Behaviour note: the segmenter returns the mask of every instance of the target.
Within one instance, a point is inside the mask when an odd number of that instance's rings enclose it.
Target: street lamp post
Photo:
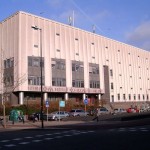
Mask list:
[[[38,26],[31,26],[31,28],[33,28],[35,30],[39,30],[40,32],[40,63],[41,75],[40,79],[41,77],[41,116],[40,114],[41,122],[41,128],[44,128],[43,117],[43,86],[42,73],[43,75],[42,70],[43,65],[42,60],[42,29],[37,27]]]

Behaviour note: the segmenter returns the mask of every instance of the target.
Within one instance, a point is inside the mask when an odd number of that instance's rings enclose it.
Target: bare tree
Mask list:
[[[3,109],[3,124],[5,129],[6,127],[6,117],[5,108],[6,104],[5,106],[7,100],[8,100],[9,95],[11,95],[16,89],[17,88],[27,80],[27,75],[25,74],[20,77],[18,77],[18,73],[16,72],[15,71],[15,67],[17,66],[18,62],[14,62],[14,58],[8,58],[6,59],[5,55],[4,57],[4,51],[1,47],[1,56],[0,61],[1,59],[0,66],[0,83],[1,87],[0,90],[2,103]]]

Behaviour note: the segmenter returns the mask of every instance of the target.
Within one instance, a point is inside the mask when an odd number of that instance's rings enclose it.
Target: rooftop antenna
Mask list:
[[[71,17],[70,15],[68,18],[68,22],[70,26],[74,26],[74,10]]]
[[[93,33],[95,33],[96,27],[95,29],[95,25],[93,25],[92,28]]]
[[[82,10],[75,2],[74,0],[70,0],[73,4],[85,17],[93,24],[95,24],[96,29],[100,31],[102,34],[103,32],[103,31],[100,27],[96,25],[94,21]]]
[[[68,18],[68,22],[71,27],[72,25],[72,17],[70,15]]]
[[[73,21],[72,19],[73,23],[72,21],[73,24],[72,24],[74,27],[74,20],[75,22],[74,17],[74,11],[73,11],[72,15]]]

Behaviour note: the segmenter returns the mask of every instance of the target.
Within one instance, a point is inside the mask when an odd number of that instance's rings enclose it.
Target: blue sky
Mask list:
[[[94,24],[96,33],[106,37],[138,47],[150,51],[150,10],[149,8],[150,4],[150,0],[0,0],[0,21],[1,21],[8,17],[12,14],[20,10],[27,12],[53,20],[63,23],[68,24],[68,17],[72,15],[74,11],[74,26],[92,32],[92,27]]]

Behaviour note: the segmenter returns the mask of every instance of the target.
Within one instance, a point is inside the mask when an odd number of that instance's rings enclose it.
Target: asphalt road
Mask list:
[[[91,130],[65,130],[67,129],[61,130],[62,129],[54,130],[49,130],[51,129],[46,130],[38,129],[22,130],[5,132],[1,132],[0,135],[0,150],[34,150],[32,149],[39,150],[116,150],[149,150],[150,146],[150,141],[149,143],[150,135],[150,126],[134,126],[136,127],[114,128],[107,129]]]

